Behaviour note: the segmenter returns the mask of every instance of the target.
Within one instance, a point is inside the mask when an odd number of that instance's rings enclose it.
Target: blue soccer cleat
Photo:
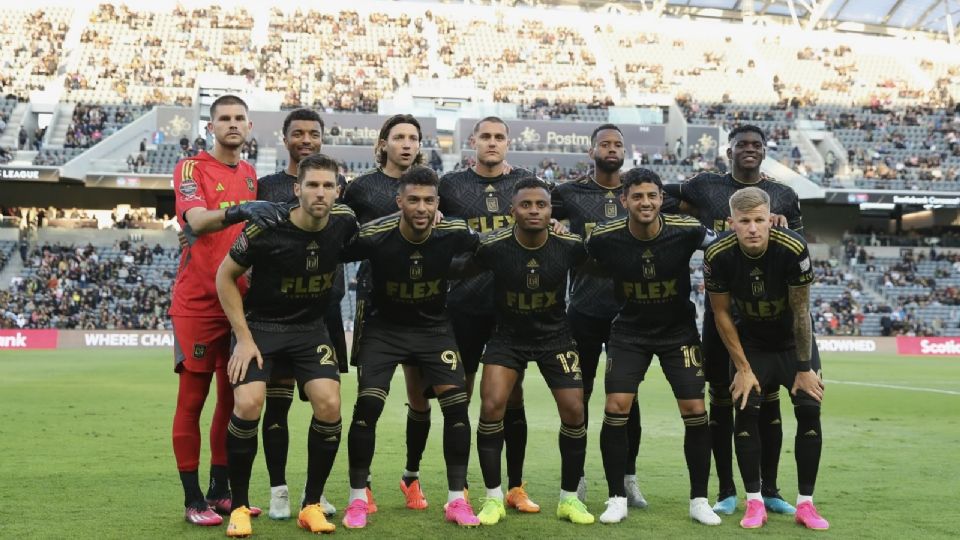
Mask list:
[[[719,513],[717,514],[731,515],[737,510],[737,495],[732,495],[716,501],[718,502],[713,507],[714,512]]]
[[[763,499],[765,508],[771,512],[779,514],[794,515],[796,512],[796,508],[783,499],[777,496],[769,497],[764,496]]]

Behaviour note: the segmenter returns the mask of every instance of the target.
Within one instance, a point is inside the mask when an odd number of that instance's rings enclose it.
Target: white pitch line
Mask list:
[[[830,380],[826,380],[825,383],[830,384],[843,384],[887,389],[904,390],[953,395],[960,395],[960,391],[927,388],[906,386],[885,384],[846,381]]]

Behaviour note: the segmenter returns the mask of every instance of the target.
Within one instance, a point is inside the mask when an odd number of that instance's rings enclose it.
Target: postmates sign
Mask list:
[[[21,329],[13,330],[2,329],[0,332],[0,350],[19,350],[42,349],[56,349],[58,344],[58,330],[35,330]]]

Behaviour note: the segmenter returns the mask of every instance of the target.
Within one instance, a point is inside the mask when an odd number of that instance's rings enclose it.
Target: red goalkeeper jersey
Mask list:
[[[198,235],[191,230],[184,217],[186,212],[193,208],[222,209],[256,199],[257,192],[256,171],[250,164],[244,161],[233,167],[220,162],[204,151],[193,157],[179,161],[174,170],[174,184],[177,218],[190,245],[182,251],[169,314],[173,316],[200,317],[225,317],[217,295],[215,281],[216,271],[243,227],[243,223],[234,224],[220,231]],[[241,292],[245,292],[246,286],[245,280],[241,278]]]

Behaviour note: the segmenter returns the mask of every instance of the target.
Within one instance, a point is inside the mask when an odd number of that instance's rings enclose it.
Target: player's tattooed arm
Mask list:
[[[243,300],[236,280],[246,272],[248,268],[239,264],[228,254],[218,269],[216,276],[216,286],[221,305],[232,327],[237,343],[228,362],[227,371],[230,382],[235,383],[244,380],[250,361],[256,359],[258,366],[263,367],[263,359],[255,344],[245,318],[243,310]]]
[[[752,392],[761,393],[760,385],[747,360],[732,315],[730,293],[717,293],[709,292],[710,301],[714,314],[717,330],[727,350],[736,370],[730,389],[734,403],[740,402],[740,409],[744,409]]]
[[[795,395],[799,391],[803,391],[818,401],[822,401],[824,385],[818,374],[812,371],[810,362],[812,351],[812,344],[813,336],[811,319],[809,309],[809,285],[790,286],[788,296],[788,302],[793,315],[793,329],[798,359],[795,381],[791,389],[791,394]]]

